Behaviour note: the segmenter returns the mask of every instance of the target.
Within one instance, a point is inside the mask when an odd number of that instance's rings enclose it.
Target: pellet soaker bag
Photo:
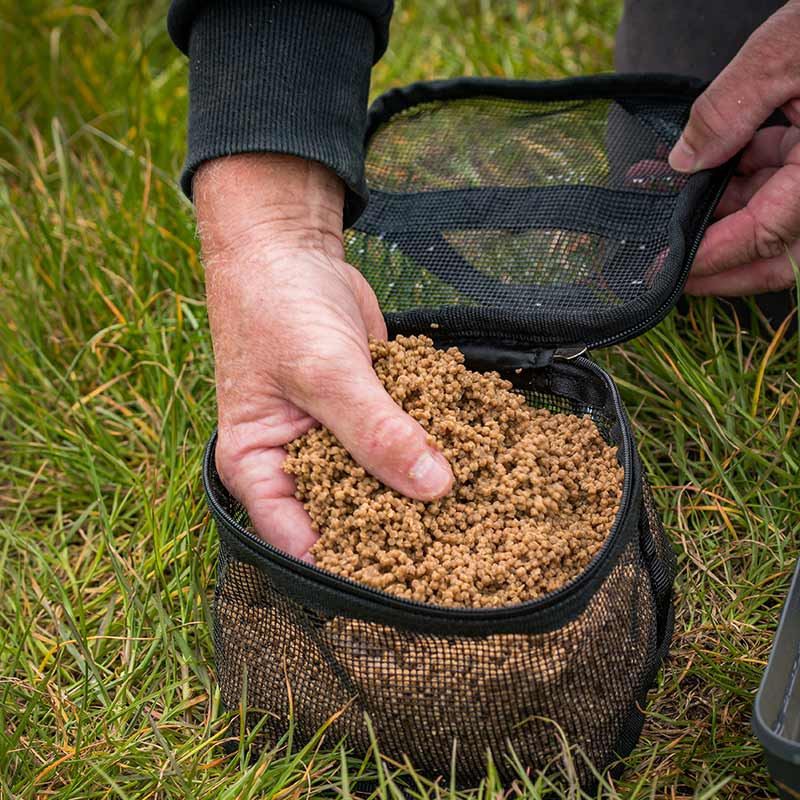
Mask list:
[[[365,144],[369,207],[346,235],[347,257],[371,282],[386,316],[391,340],[369,343],[376,372],[392,398],[420,423],[454,468],[452,493],[430,504],[404,498],[364,472],[328,430],[316,427],[288,445],[285,466],[319,534],[312,565],[290,557],[255,535],[245,510],[226,490],[215,471],[213,437],[204,460],[204,483],[221,542],[214,602],[214,636],[218,677],[225,706],[241,708],[259,746],[272,746],[293,725],[294,742],[308,740],[325,724],[330,744],[343,740],[356,755],[368,752],[372,730],[383,755],[410,762],[424,774],[475,786],[486,773],[488,753],[503,779],[547,768],[560,758],[565,740],[583,753],[574,764],[583,785],[592,784],[590,763],[603,770],[631,752],[640,734],[648,695],[670,643],[673,619],[674,556],[659,519],[614,379],[591,360],[591,351],[635,337],[659,322],[676,303],[707,224],[730,174],[729,166],[688,176],[673,172],[666,161],[702,85],[671,76],[599,76],[553,82],[464,79],[417,84],[385,94],[371,108]]]

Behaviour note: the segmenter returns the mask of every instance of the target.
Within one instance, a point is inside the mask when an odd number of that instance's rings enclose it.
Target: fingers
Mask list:
[[[318,538],[318,534],[313,530],[310,518],[299,501],[294,498],[295,481],[281,469],[286,454],[282,447],[248,450],[232,459],[226,455],[227,444],[224,431],[220,431],[216,454],[217,469],[227,489],[246,507],[256,533],[272,545],[295,557],[311,561],[308,551]]]
[[[279,549],[297,558],[313,563],[313,558],[308,552],[319,537],[312,527],[311,521],[301,502],[293,497],[270,498],[257,494],[251,499],[245,501],[251,521],[258,535]]]
[[[793,98],[793,99],[784,104],[781,110],[793,126],[800,126],[800,98]]]
[[[429,445],[425,430],[389,397],[376,375],[368,358],[351,357],[351,363],[326,365],[319,370],[316,391],[305,390],[305,398],[295,400],[331,431],[360,465],[385,484],[410,497],[428,501],[446,495],[452,487],[453,477],[449,464],[441,453]]]
[[[755,192],[745,207],[712,224],[707,230],[697,254],[692,270],[695,277],[717,273],[733,267],[757,261],[765,261],[781,255],[786,247],[800,238],[800,171],[800,163],[789,163],[780,169]]]
[[[361,313],[361,317],[369,335],[382,340],[387,340],[388,334],[385,319],[381,310],[373,289],[361,273],[352,266],[347,274],[352,286],[355,298]]]
[[[800,142],[800,129],[792,127],[780,126],[773,126],[757,131],[743,153],[737,165],[737,173],[744,175],[749,175],[768,167],[778,167],[783,165],[792,149]]]
[[[733,60],[697,99],[692,107],[688,123],[670,155],[670,165],[680,172],[691,172],[723,164],[749,142],[758,128],[774,110],[788,104],[800,95],[800,82],[796,65],[796,48],[792,43],[800,32],[800,8],[795,4],[791,4],[774,15],[751,36]]]
[[[730,181],[714,213],[715,218],[721,218],[734,213],[745,207],[758,191],[777,171],[776,166],[762,169],[748,176],[734,176]]]
[[[715,212],[715,217],[720,218],[728,215],[746,206],[756,193],[778,170],[786,162],[795,146],[800,142],[800,129],[782,126],[775,126],[758,131],[742,154],[737,167],[737,175],[732,178]]]
[[[795,279],[792,263],[787,254],[775,258],[738,266],[717,274],[700,276],[691,275],[684,290],[688,294],[698,296],[716,296],[729,297],[746,296],[788,289],[794,285]],[[800,247],[795,247],[794,260],[800,259]]]

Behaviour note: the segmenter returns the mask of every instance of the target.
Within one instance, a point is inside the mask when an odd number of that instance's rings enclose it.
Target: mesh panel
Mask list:
[[[421,102],[393,116],[391,124],[379,129],[370,140],[367,174],[368,185],[381,191],[410,192],[490,187],[573,186],[622,187],[645,194],[657,190],[677,194],[680,177],[666,166],[666,156],[686,120],[689,100],[671,104],[659,99],[639,101],[634,104],[605,97],[562,101],[517,100],[480,95],[461,99]],[[610,159],[607,142],[636,142],[636,152],[627,164]],[[659,166],[647,164],[627,181],[625,168],[650,156]]]
[[[264,723],[262,745],[271,744],[288,729],[290,686],[297,738],[305,741],[333,717],[328,735],[331,743],[346,735],[348,748],[364,754],[370,745],[363,714],[369,714],[383,753],[400,761],[406,754],[417,769],[433,777],[447,771],[455,739],[457,744],[456,776],[461,784],[474,785],[485,775],[487,750],[491,750],[506,779],[514,775],[503,757],[511,747],[525,767],[542,768],[561,755],[561,741],[553,722],[559,725],[570,744],[578,746],[596,765],[608,764],[628,715],[641,696],[642,686],[654,668],[657,648],[654,604],[649,578],[635,543],[631,542],[583,614],[557,631],[541,634],[488,635],[483,637],[435,636],[341,616],[328,616],[306,609],[277,590],[266,575],[253,566],[228,559],[222,547],[216,604],[217,663],[223,702],[234,709],[241,701],[245,671],[248,708],[259,710],[250,721]],[[585,764],[577,760],[581,781],[591,778]]]
[[[676,562],[675,553],[666,535],[662,521],[658,513],[649,484],[645,481],[643,489],[643,496],[644,508],[651,537],[655,546],[655,558],[664,566],[670,586],[674,579],[676,571]]]
[[[665,622],[671,598],[670,550],[656,517],[649,518],[651,499],[633,506],[630,517],[641,522],[622,537],[600,582],[584,590],[578,613],[555,611],[544,631],[539,624],[543,612],[534,607],[518,632],[500,633],[490,620],[467,635],[453,634],[454,626],[444,621],[433,633],[373,618],[354,602],[348,608],[346,584],[338,586],[346,611],[314,596],[313,585],[287,592],[287,583],[276,582],[268,557],[240,559],[231,520],[248,523],[243,508],[212,481],[211,491],[221,505],[215,512],[222,536],[214,610],[217,666],[223,701],[231,708],[246,702],[249,725],[259,725],[258,746],[269,746],[287,731],[291,707],[297,741],[307,740],[332,719],[327,735],[332,743],[346,735],[348,748],[363,755],[370,745],[364,715],[370,716],[383,753],[398,760],[408,756],[416,768],[432,777],[447,773],[456,741],[456,776],[460,785],[473,785],[485,775],[487,749],[491,751],[505,780],[515,773],[505,757],[511,749],[526,768],[543,768],[562,755],[562,740],[556,728],[600,768],[634,746],[642,722],[640,708],[662,657]],[[625,419],[615,413],[600,381],[575,364],[510,376],[532,405],[573,413],[591,413],[605,439],[619,445]],[[581,757],[575,761],[581,782],[591,783],[591,773]],[[426,614],[423,606],[413,614],[415,624]]]
[[[367,210],[346,237],[348,260],[365,272],[396,332],[417,332],[435,324],[440,338],[503,336],[525,344],[595,344],[627,337],[631,328],[656,321],[671,307],[685,278],[693,251],[724,177],[707,173],[688,178],[671,170],[666,159],[687,118],[693,95],[684,88],[673,98],[653,86],[654,96],[626,95],[624,82],[606,81],[594,97],[536,99],[536,89],[526,84],[526,98],[494,97],[495,83],[475,81],[469,97],[461,84],[400,90],[374,110],[365,163],[371,198]],[[585,95],[588,82],[572,82],[563,91]]]

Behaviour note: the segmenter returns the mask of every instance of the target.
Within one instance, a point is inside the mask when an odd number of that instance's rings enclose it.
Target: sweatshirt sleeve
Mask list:
[[[174,43],[189,56],[189,111],[187,156],[180,183],[185,193],[191,198],[193,175],[201,163],[216,157],[246,152],[276,152],[296,155],[325,164],[340,176],[347,187],[344,218],[345,226],[351,224],[365,208],[367,196],[363,162],[363,145],[371,66],[385,51],[392,8],[391,0],[205,0],[174,0],[169,11],[168,28]]]

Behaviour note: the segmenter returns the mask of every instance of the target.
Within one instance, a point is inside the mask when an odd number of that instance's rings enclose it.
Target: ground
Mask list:
[[[212,363],[191,209],[175,185],[183,150],[187,66],[164,34],[165,3],[145,4],[115,0],[86,6],[30,1],[3,5],[0,74],[0,744],[0,796],[11,798],[216,798],[348,796],[356,773],[380,771],[379,797],[400,797],[392,767],[370,756],[362,765],[325,738],[302,750],[287,742],[249,766],[240,752],[226,757],[218,743],[236,734],[221,711],[212,669],[208,598],[216,546],[199,483],[200,452],[215,420]],[[606,781],[597,794],[605,798],[774,797],[748,720],[798,550],[798,448],[792,444],[800,415],[797,375],[800,337],[736,329],[714,301],[701,301],[638,340],[597,356],[619,380],[659,505],[679,555],[678,620],[671,656],[649,707],[646,729],[621,781]],[[554,77],[610,70],[618,4],[609,0],[552,0],[548,2],[408,1],[395,16],[392,47],[374,73],[373,93],[417,78],[463,74]],[[501,788],[491,771],[473,796],[580,797],[575,788],[548,788],[555,775]],[[413,796],[450,796],[450,789],[420,783]]]

